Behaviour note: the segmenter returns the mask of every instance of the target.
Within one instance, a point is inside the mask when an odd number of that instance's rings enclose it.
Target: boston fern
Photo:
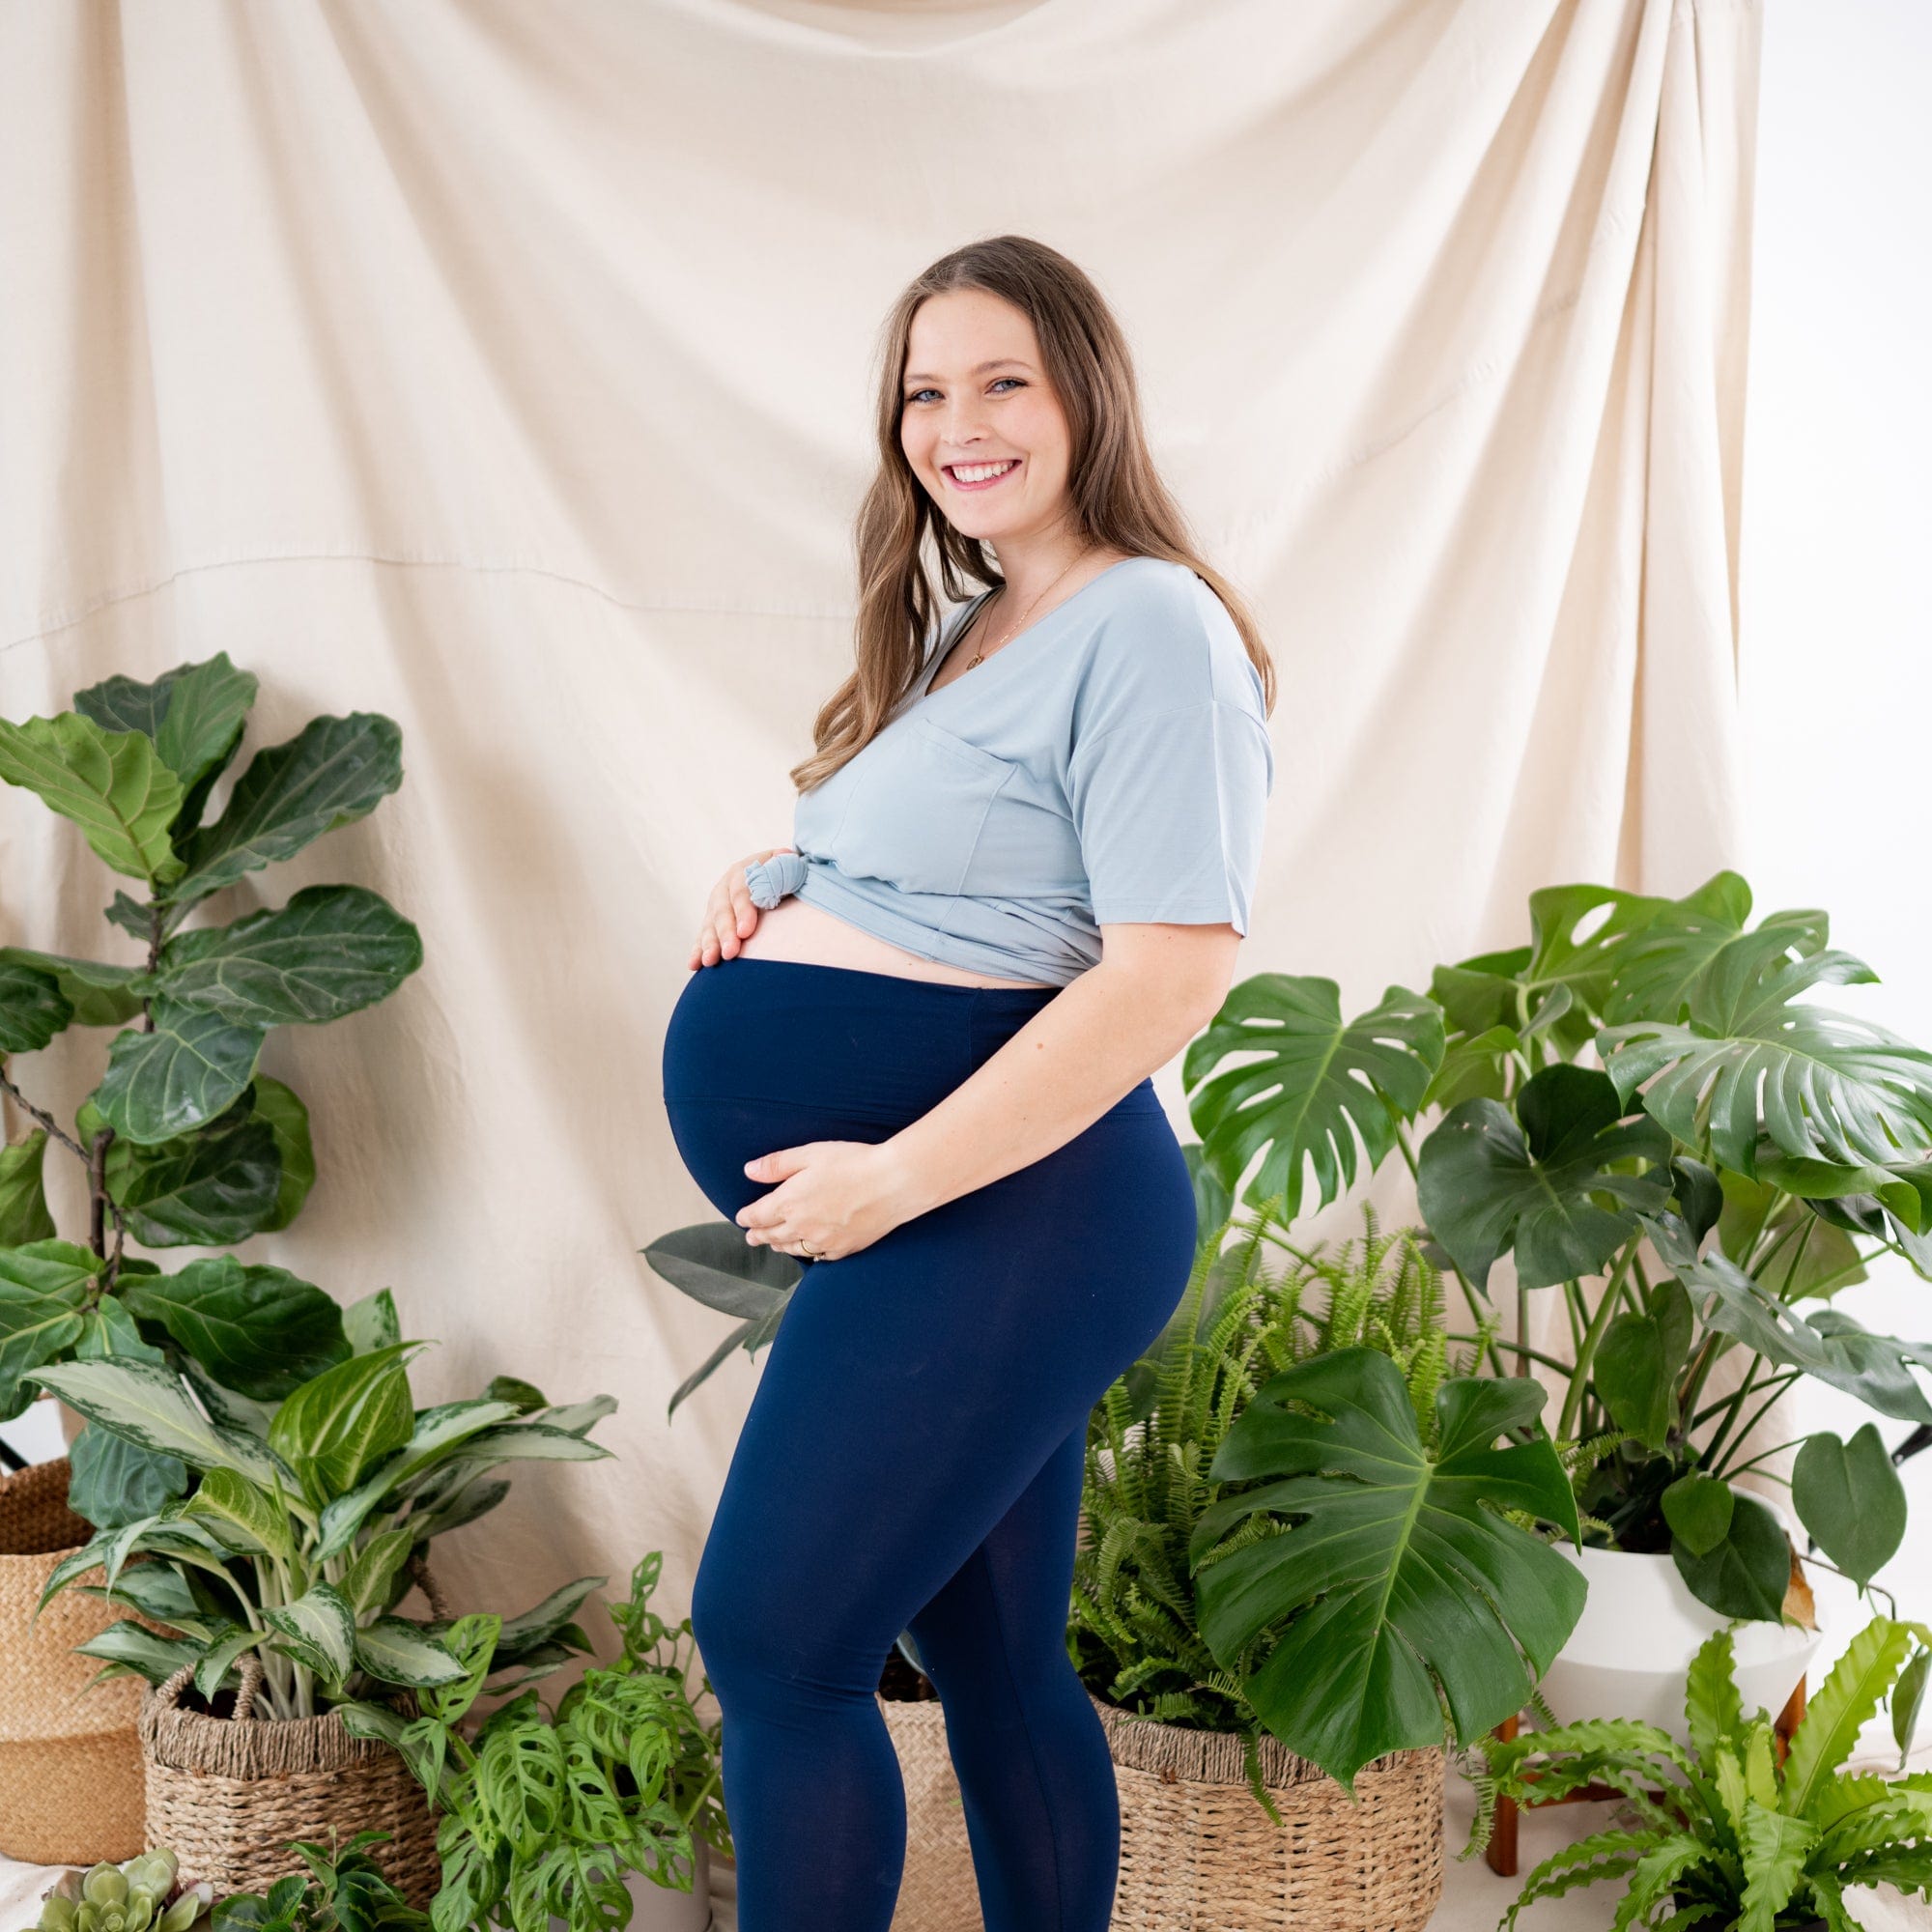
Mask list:
[[[1516,1280],[1518,1368],[1533,1358],[1564,1378],[1552,1434],[1565,1439],[1615,1436],[1577,1478],[1577,1502],[1616,1548],[1670,1553],[1690,1591],[1721,1615],[1778,1620],[1792,1580],[1792,1547],[1772,1511],[1733,1480],[1778,1451],[1744,1447],[1774,1401],[1801,1377],[1824,1381],[1913,1429],[1907,1454],[1932,1443],[1932,1399],[1918,1381],[1932,1348],[1866,1329],[1837,1303],[1876,1253],[1896,1253],[1932,1279],[1932,1055],[1870,1022],[1810,1003],[1817,985],[1875,980],[1865,963],[1831,946],[1823,911],[1775,911],[1747,926],[1752,897],[1743,877],[1723,870],[1679,900],[1576,883],[1532,893],[1526,943],[1435,968],[1427,995],[1391,985],[1372,1009],[1345,1018],[1334,980],[1265,973],[1240,982],[1182,1063],[1206,1163],[1229,1189],[1261,1158],[1244,1199],[1278,1201],[1284,1220],[1339,1199],[1368,1170],[1398,1151],[1415,1179],[1421,1214],[1478,1322],[1489,1314],[1492,1270],[1507,1255]],[[1907,1522],[1904,1489],[1874,1424],[1846,1438],[1817,1430],[1801,1446],[1791,1477],[1793,1509],[1824,1554],[1862,1586],[1900,1546]],[[1525,1348],[1528,1295],[1559,1293],[1572,1336],[1566,1357]],[[1442,1115],[1417,1148],[1408,1129],[1438,1107]],[[1712,1381],[1719,1365],[1738,1370],[1728,1390]]]
[[[142,888],[141,897],[117,890],[103,916],[140,948],[133,964],[0,947],[0,1086],[37,1125],[0,1152],[0,1422],[18,1415],[34,1394],[28,1372],[56,1362],[124,1357],[182,1371],[191,1362],[253,1402],[286,1399],[305,1377],[346,1359],[351,1350],[332,1298],[282,1269],[205,1257],[172,1271],[124,1252],[128,1237],[150,1248],[216,1247],[290,1225],[315,1179],[307,1112],[294,1090],[258,1069],[259,1055],[272,1028],[325,1023],[385,999],[423,960],[418,930],[375,893],[355,885],[312,885],[226,923],[185,930],[185,919],[209,897],[370,812],[402,782],[399,727],[380,714],[316,718],[285,743],[258,750],[237,778],[219,817],[203,823],[213,788],[237,754],[258,681],[220,653],[144,684],[117,675],[77,693],[71,712],[0,724],[0,777],[75,823],[99,860]],[[72,1446],[70,1502],[98,1526],[125,1525],[184,1490],[183,1462],[86,1429]],[[21,1091],[4,1062],[10,1056],[42,1051],[71,1028],[120,1029],[106,1044],[104,1071],[69,1128]],[[86,1175],[86,1240],[60,1238],[43,1182],[48,1146],[62,1148]]]
[[[126,1617],[76,1648],[105,1662],[96,1679],[137,1673],[156,1685],[186,1664],[204,1700],[237,1679],[238,1659],[259,1652],[267,1716],[304,1717],[384,1685],[425,1688],[461,1679],[465,1668],[440,1638],[447,1625],[397,1616],[429,1541],[475,1520],[501,1502],[510,1485],[491,1472],[512,1461],[595,1461],[611,1453],[586,1438],[589,1429],[617,1406],[610,1395],[554,1407],[528,1383],[498,1377],[482,1397],[415,1409],[405,1362],[424,1343],[401,1341],[388,1290],[344,1311],[357,1352],[302,1382],[281,1402],[269,1405],[141,1360],[80,1361],[32,1372],[100,1429],[155,1454],[177,1458],[194,1473],[191,1492],[128,1523],[100,1532],[52,1570],[35,1612],[69,1585],[129,1606],[176,1634],[166,1635]],[[588,1644],[569,1618],[603,1577],[581,1577],[503,1626],[496,1657],[541,1677]],[[105,1580],[86,1586],[74,1581],[99,1564]]]
[[[1819,1918],[1830,1932],[1860,1932],[1844,1899],[1847,1889],[1886,1882],[1932,1900],[1932,1773],[1894,1777],[1842,1771],[1863,1726],[1890,1697],[1893,1733],[1903,1754],[1925,1680],[1932,1632],[1923,1625],[1875,1617],[1853,1640],[1808,1706],[1780,1763],[1771,1719],[1761,1710],[1747,1716],[1733,1679],[1731,1630],[1719,1630],[1699,1649],[1687,1677],[1688,1751],[1661,1728],[1629,1719],[1598,1719],[1483,1743],[1487,1768],[1466,1859],[1487,1842],[1498,1795],[1533,1804],[1596,1782],[1619,1792],[1635,1822],[1586,1836],[1562,1848],[1531,1872],[1501,1923],[1509,1929],[1524,1906],[1606,1878],[1623,1884],[1612,1932],[1638,1925],[1679,1932],[1764,1932]]]
[[[1350,1786],[1362,1765],[1388,1749],[1442,1742],[1441,1686],[1463,1740],[1534,1698],[1534,1682],[1517,1655],[1517,1640],[1543,1668],[1580,1610],[1581,1579],[1530,1527],[1545,1513],[1575,1534],[1562,1467],[1547,1439],[1490,1446],[1509,1428],[1532,1424],[1542,1398],[1534,1383],[1467,1377],[1445,1344],[1439,1276],[1408,1231],[1381,1235],[1370,1205],[1365,1235],[1335,1258],[1294,1250],[1265,1203],[1225,1253],[1218,1235],[1204,1241],[1179,1310],[1149,1355],[1104,1394],[1090,1422],[1084,1504],[1088,1532],[1077,1554],[1067,1651],[1096,1696],[1158,1720],[1244,1736],[1250,1789],[1273,1816],[1260,1775],[1258,1741],[1264,1728]],[[1280,1464],[1286,1402],[1369,1420],[1380,1466],[1368,1483],[1341,1438]],[[1478,1563],[1497,1619],[1478,1630],[1462,1600],[1475,1593],[1438,1574],[1449,1547],[1459,1564]],[[1522,1396],[1517,1408],[1468,1424],[1470,1391]],[[1347,1576],[1330,1574],[1324,1555],[1338,1541],[1352,1553]],[[1277,1246],[1297,1264],[1276,1274],[1264,1264]],[[1311,1597],[1330,1587],[1335,1601],[1311,1614]],[[1445,1588],[1458,1597],[1446,1615],[1436,1597]]]

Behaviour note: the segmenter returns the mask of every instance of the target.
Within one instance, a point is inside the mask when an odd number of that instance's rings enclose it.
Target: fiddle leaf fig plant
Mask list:
[[[283,1270],[217,1258],[169,1271],[126,1250],[129,1238],[151,1249],[222,1247],[291,1224],[316,1178],[307,1110],[296,1093],[258,1065],[271,1029],[325,1023],[384,1000],[423,960],[418,931],[373,891],[355,885],[312,885],[224,923],[185,929],[185,918],[211,895],[370,812],[402,782],[399,727],[376,713],[317,718],[285,743],[258,751],[235,780],[220,816],[204,823],[214,786],[237,755],[258,681],[220,653],[144,683],[117,675],[76,693],[71,712],[0,723],[0,777],[76,824],[96,856],[140,890],[116,892],[104,917],[140,948],[136,961],[95,960],[16,945],[0,947],[0,1087],[36,1125],[0,1151],[0,1422],[18,1415],[34,1395],[30,1372],[47,1365],[117,1358],[207,1376],[254,1401],[276,1401],[353,1352],[332,1298]],[[99,1527],[123,1526],[185,1486],[182,1461],[86,1430],[72,1447],[71,1505]],[[10,1061],[84,1029],[113,1029],[99,1076],[69,1127],[21,1090]],[[86,1238],[63,1238],[48,1206],[43,1168],[50,1146],[72,1157],[86,1180]]]
[[[1359,1019],[1344,1019],[1335,982],[1268,973],[1241,983],[1182,1062],[1204,1161],[1225,1189],[1297,1211],[1329,1205],[1357,1179],[1351,1124],[1374,1171],[1393,1149],[1410,1169],[1434,1254],[1455,1273],[1492,1374],[1540,1365],[1561,1388],[1553,1437],[1601,1444],[1574,1480],[1587,1540],[1633,1551],[1669,1551],[1692,1593],[1726,1617],[1778,1619],[1791,1592],[1793,1548],[1773,1511],[1733,1481],[1791,1445],[1746,1454],[1747,1441],[1778,1395],[1805,1375],[1855,1395],[1878,1414],[1916,1425],[1907,1453],[1932,1440],[1932,1407],[1918,1373],[1932,1366],[1932,1345],[1872,1332],[1835,1303],[1876,1254],[1894,1253],[1932,1279],[1932,1055],[1876,1024],[1804,1000],[1816,985],[1875,980],[1864,962],[1830,947],[1823,911],[1781,910],[1747,927],[1751,894],[1742,876],[1724,870],[1680,900],[1579,883],[1532,893],[1527,943],[1435,968],[1427,996],[1394,985]],[[1828,1560],[1864,1586],[1900,1545],[1907,1512],[1895,1464],[1869,1424],[1847,1440],[1822,1430],[1802,1438],[1790,1484],[1796,1516]],[[1528,1348],[1528,1295],[1560,1293],[1573,1343],[1566,1356]],[[1516,1342],[1495,1340],[1490,1280],[1506,1257],[1515,1277]],[[1711,1376],[1729,1356],[1735,1386],[1713,1392]],[[1411,1130],[1440,1110],[1418,1147]]]

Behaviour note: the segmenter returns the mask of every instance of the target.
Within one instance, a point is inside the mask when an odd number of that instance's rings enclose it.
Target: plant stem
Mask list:
[[[0,1069],[0,1088],[12,1095],[17,1104],[47,1131],[49,1135],[68,1148],[85,1163],[88,1159],[87,1151],[74,1139],[64,1131],[52,1116],[32,1103],[4,1071]]]
[[[1741,1447],[1748,1438],[1749,1435],[1791,1382],[1804,1372],[1800,1370],[1790,1372],[1784,1376],[1769,1379],[1759,1387],[1771,1389],[1771,1393],[1746,1425],[1736,1435],[1736,1446]],[[1711,1474],[1723,1474],[1723,1465],[1712,1466]],[[1725,1418],[1727,1427],[1731,1418]]]
[[[1557,1435],[1572,1438],[1594,1355],[1616,1310],[1624,1278],[1635,1258],[1637,1243],[1634,1237],[1627,1245],[1605,1287],[1583,1341],[1560,1415]]]
[[[1727,1472],[1729,1476],[1739,1475],[1786,1449],[1798,1445],[1811,1438],[1807,1435],[1792,1438],[1761,1453],[1745,1463],[1733,1465]],[[1769,1479],[1789,1485],[1790,1479],[1776,1475],[1773,1472],[1766,1472]]]
[[[1575,1373],[1572,1364],[1539,1350],[1532,1349],[1526,1350],[1532,1360],[1556,1370],[1567,1378]],[[1479,1338],[1473,1334],[1445,1331],[1444,1340],[1452,1342],[1474,1342]]]

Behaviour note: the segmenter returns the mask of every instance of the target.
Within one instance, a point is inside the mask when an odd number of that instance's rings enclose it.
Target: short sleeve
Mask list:
[[[1271,746],[1264,719],[1236,701],[1210,699],[1145,712],[1074,741],[1068,766],[1068,797],[1096,924],[1130,922],[1231,923],[1245,936],[1258,875],[1265,810],[1273,776]]]

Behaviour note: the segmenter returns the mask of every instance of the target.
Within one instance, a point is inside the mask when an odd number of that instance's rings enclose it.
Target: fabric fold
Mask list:
[[[746,868],[747,886],[753,903],[762,909],[774,908],[782,897],[797,892],[805,879],[807,867],[804,859],[794,852],[775,853],[769,860],[749,863]]]

